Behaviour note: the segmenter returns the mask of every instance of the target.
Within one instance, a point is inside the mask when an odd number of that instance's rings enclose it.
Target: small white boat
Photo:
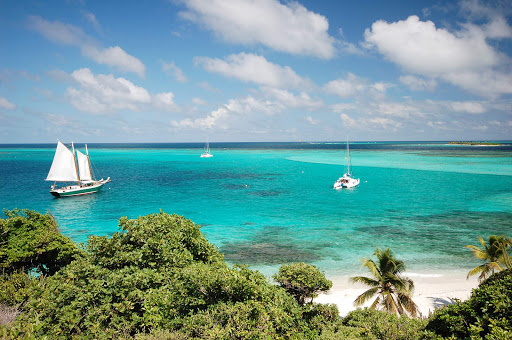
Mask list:
[[[348,139],[347,141],[347,172],[334,183],[333,188],[337,190],[345,188],[352,188],[358,186],[360,182],[360,178],[354,179],[356,178],[352,178],[351,169],[351,165]]]
[[[72,142],[72,151],[61,142],[58,141],[56,152],[49,172],[46,181],[53,181],[54,183],[51,187],[50,193],[56,197],[61,197],[83,195],[94,193],[100,190],[104,184],[110,181],[110,176],[106,179],[95,180],[93,174],[88,152],[87,145],[85,145],[86,151],[86,155],[76,149],[76,153]],[[57,188],[56,182],[64,182],[66,184],[60,188]],[[71,182],[72,184],[67,184]]]
[[[203,158],[209,158],[214,156],[210,153],[210,149],[208,140],[207,139],[206,144],[204,150],[206,151],[199,157]]]

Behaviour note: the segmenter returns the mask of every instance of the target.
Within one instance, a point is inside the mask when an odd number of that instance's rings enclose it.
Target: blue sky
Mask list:
[[[512,139],[512,6],[510,1],[344,1],[206,0],[96,1],[83,0],[41,1],[0,1],[0,143],[89,142],[202,142],[207,138],[212,141],[342,141],[348,138],[355,141],[420,140],[495,140]]]

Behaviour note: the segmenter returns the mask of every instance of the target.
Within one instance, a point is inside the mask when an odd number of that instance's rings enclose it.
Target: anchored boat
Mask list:
[[[347,172],[334,183],[333,188],[337,190],[339,189],[346,188],[352,188],[358,186],[360,182],[360,179],[358,179],[352,178],[351,169],[351,163],[350,159],[349,144],[347,139]]]
[[[200,158],[209,158],[214,156],[210,153],[210,149],[208,140],[207,139],[206,144],[204,150],[205,150],[203,154],[201,154]]]
[[[58,141],[56,152],[49,172],[46,181],[53,181],[54,183],[51,187],[50,193],[56,197],[61,197],[82,195],[94,193],[100,190],[104,184],[110,181],[110,176],[106,180],[102,179],[98,180],[95,179],[92,170],[88,152],[87,145],[85,145],[86,153],[84,154],[78,150],[75,150],[73,142],[71,145],[72,150],[65,146],[62,142]],[[63,182],[64,186],[57,188],[57,182]]]

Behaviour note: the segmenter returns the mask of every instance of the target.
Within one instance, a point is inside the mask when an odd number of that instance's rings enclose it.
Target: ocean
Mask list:
[[[362,179],[357,189],[332,190],[333,182],[345,172],[346,143],[210,143],[213,158],[200,158],[204,145],[200,143],[166,144],[87,144],[96,176],[113,179],[99,193],[69,198],[54,198],[49,192],[51,183],[44,181],[52,162],[56,144],[0,145],[0,207],[4,209],[23,208],[54,214],[63,234],[78,242],[87,242],[89,235],[110,235],[119,230],[118,221],[123,215],[132,218],[161,211],[182,215],[201,225],[201,230],[211,242],[217,246],[230,264],[244,264],[269,276],[276,273],[281,264],[302,261],[316,265],[330,277],[360,274],[362,258],[371,256],[377,247],[384,248],[390,247],[397,257],[405,261],[408,272],[434,276],[444,272],[466,272],[480,263],[463,246],[470,244],[478,245],[477,236],[486,238],[491,234],[505,234],[512,237],[512,141],[499,146],[454,145],[443,142],[359,142],[349,144],[354,177]],[[74,144],[78,149],[83,150],[83,144]]]

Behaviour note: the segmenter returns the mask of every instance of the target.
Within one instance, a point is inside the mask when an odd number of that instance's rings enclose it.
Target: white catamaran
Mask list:
[[[210,149],[208,140],[206,141],[205,150],[204,148],[205,152],[199,157],[204,158],[209,158],[214,156],[210,153]]]
[[[352,188],[358,186],[360,182],[360,179],[358,179],[352,178],[351,169],[351,165],[348,139],[347,141],[347,172],[334,183],[333,188],[337,190],[339,189],[346,188]]]
[[[51,187],[50,193],[56,197],[61,197],[83,195],[98,192],[104,184],[110,181],[110,176],[106,179],[95,180],[92,171],[87,146],[85,144],[86,155],[76,149],[76,156],[75,151],[74,144],[71,145],[72,151],[61,142],[58,141],[56,152],[49,172],[46,181],[53,181],[54,183]],[[56,182],[68,182],[62,187],[57,189]],[[70,182],[75,184],[66,184]]]

